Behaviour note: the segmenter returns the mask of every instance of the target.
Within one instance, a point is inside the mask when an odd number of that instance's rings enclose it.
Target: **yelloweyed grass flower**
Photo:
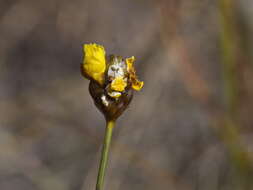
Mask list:
[[[96,44],[85,44],[83,47],[84,54],[83,67],[83,72],[86,77],[90,79],[92,79],[96,81],[101,85],[103,85],[104,81],[104,73],[106,69],[106,60],[104,47]]]
[[[114,79],[111,84],[111,88],[112,90],[121,92],[125,90],[125,88],[127,85],[127,84],[123,77],[118,77]]]

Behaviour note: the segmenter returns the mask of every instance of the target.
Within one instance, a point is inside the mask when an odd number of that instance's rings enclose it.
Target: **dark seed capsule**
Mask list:
[[[95,82],[91,80],[89,86],[89,91],[92,97],[97,108],[102,112],[105,117],[107,121],[110,120],[116,120],[124,111],[127,108],[133,97],[133,92],[131,88],[126,88],[124,92],[120,92],[123,94],[118,98],[113,98],[107,95],[106,89],[102,88],[100,85]]]

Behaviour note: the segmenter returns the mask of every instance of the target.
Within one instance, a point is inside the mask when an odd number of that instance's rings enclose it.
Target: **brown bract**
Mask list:
[[[99,84],[91,80],[89,86],[89,91],[92,97],[97,108],[102,112],[105,117],[106,120],[109,121],[113,120],[115,121],[124,111],[127,108],[133,97],[133,90],[130,88],[129,87],[125,89],[125,90],[120,97],[116,99],[111,97],[107,95],[106,89],[102,88]]]

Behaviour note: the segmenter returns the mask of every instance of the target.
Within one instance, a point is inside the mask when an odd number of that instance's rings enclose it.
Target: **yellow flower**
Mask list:
[[[111,84],[111,90],[117,91],[121,92],[125,90],[125,88],[127,85],[128,84],[124,81],[123,77],[118,77],[114,79]]]
[[[144,82],[138,80],[136,74],[135,68],[134,68],[133,64],[135,60],[135,57],[133,56],[131,57],[126,59],[127,68],[128,74],[129,72],[129,77],[132,84],[132,88],[137,91],[141,90],[144,84]]]
[[[84,58],[82,66],[83,73],[88,79],[92,79],[96,81],[101,85],[103,85],[104,81],[104,73],[106,69],[106,63],[105,52],[104,47],[97,44],[85,44],[83,47],[84,54]]]

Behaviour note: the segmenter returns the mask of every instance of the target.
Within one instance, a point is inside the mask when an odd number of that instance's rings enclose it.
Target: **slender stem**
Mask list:
[[[96,190],[102,190],[104,181],[105,171],[107,166],[108,156],[111,140],[113,130],[115,123],[115,121],[107,121],[105,134],[104,139],[102,153],[100,163],[98,174],[96,188]]]

